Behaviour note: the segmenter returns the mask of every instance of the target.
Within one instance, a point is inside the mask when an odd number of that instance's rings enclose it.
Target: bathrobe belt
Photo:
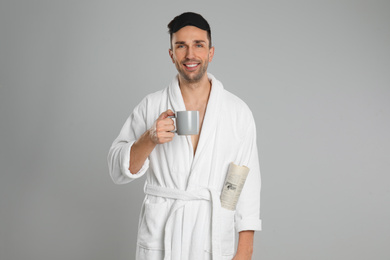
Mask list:
[[[211,201],[212,209],[212,227],[211,232],[212,254],[213,260],[221,259],[221,229],[220,212],[221,206],[219,193],[209,188],[202,188],[195,190],[186,191],[158,186],[146,185],[145,189],[145,193],[149,195],[157,196],[171,199],[175,199],[175,201],[172,205],[165,224],[164,243],[165,255],[164,260],[168,260],[171,259],[171,245],[173,229],[172,226],[174,213],[179,209],[185,206],[188,201],[195,200],[204,200]]]

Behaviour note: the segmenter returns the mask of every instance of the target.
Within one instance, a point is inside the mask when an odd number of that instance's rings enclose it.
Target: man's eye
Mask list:
[[[178,45],[177,48],[184,48],[184,45]]]
[[[198,44],[197,46],[198,48],[202,48],[204,46],[202,44]]]

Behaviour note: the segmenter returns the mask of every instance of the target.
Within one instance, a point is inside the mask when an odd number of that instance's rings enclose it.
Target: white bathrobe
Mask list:
[[[157,145],[148,158],[139,172],[132,174],[129,170],[130,150],[132,145],[145,131],[151,127],[160,114],[168,109],[175,111],[186,110],[176,76],[167,88],[149,95],[143,99],[126,121],[120,133],[111,146],[108,157],[109,171],[114,182],[118,184],[128,183],[146,174],[145,192],[146,196],[141,210],[138,233],[136,260],[160,260],[164,259],[175,260],[230,259],[234,256],[235,231],[261,230],[260,209],[260,173],[256,140],[256,130],[252,113],[244,102],[223,88],[222,84],[213,75],[208,74],[212,87],[195,156],[190,136],[175,136],[171,142]],[[250,170],[235,211],[231,211],[221,207],[219,198],[230,162],[249,167]]]

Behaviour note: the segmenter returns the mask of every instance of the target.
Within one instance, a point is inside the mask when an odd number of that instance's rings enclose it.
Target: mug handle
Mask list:
[[[176,121],[175,119],[174,122],[175,130],[170,131],[170,132],[175,133],[177,133],[176,122]],[[176,119],[176,115],[172,116],[168,116],[168,118],[175,118]]]

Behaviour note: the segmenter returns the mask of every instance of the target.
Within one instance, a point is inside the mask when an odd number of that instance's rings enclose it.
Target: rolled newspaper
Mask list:
[[[221,201],[221,206],[229,210],[235,210],[240,195],[246,179],[250,169],[245,166],[240,166],[236,165],[232,162],[229,166],[228,173],[226,177],[223,189],[220,197]]]

